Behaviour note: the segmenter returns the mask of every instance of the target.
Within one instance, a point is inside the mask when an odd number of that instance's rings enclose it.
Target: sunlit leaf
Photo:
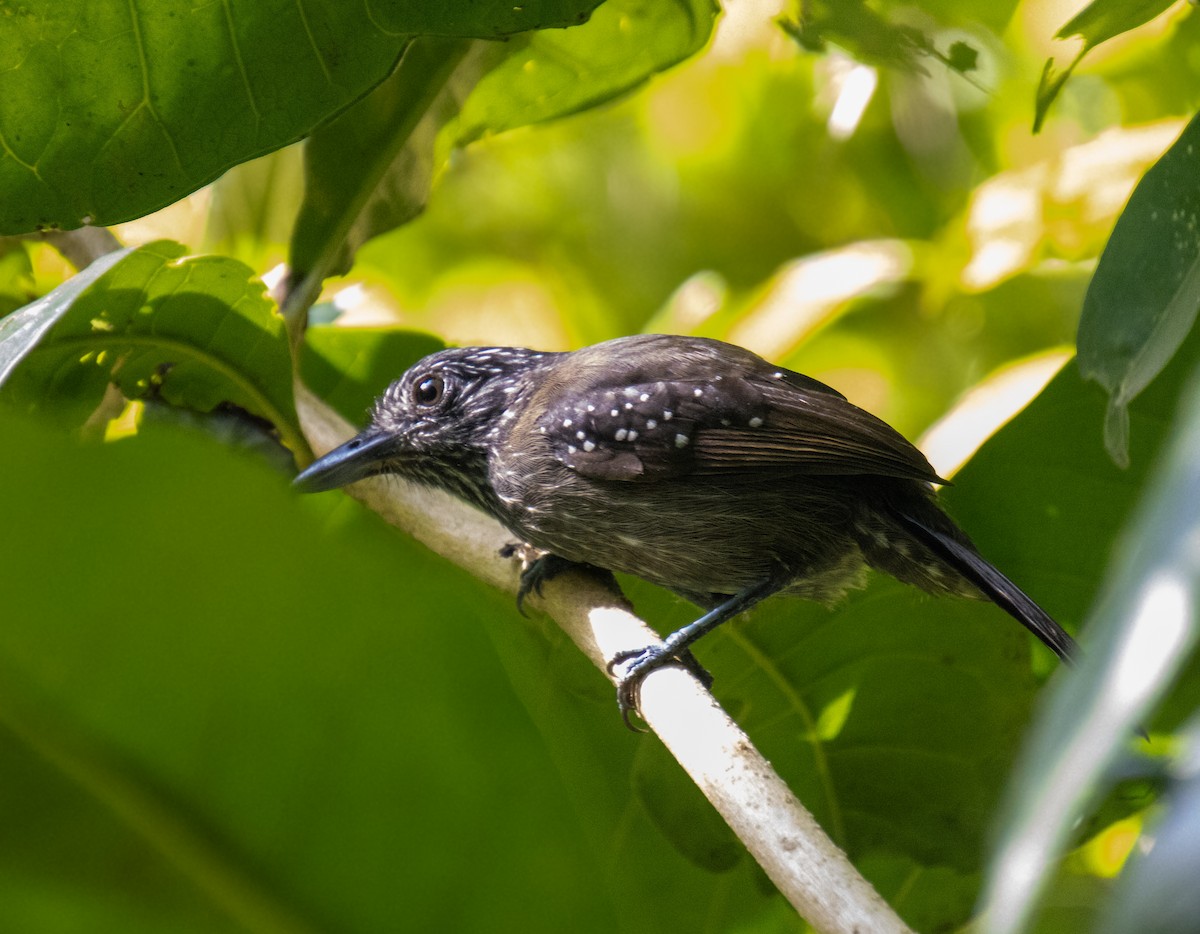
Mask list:
[[[0,385],[5,382],[19,363],[35,349],[48,331],[70,310],[74,302],[111,268],[126,257],[132,251],[126,248],[98,260],[47,295],[14,312],[0,321]]]
[[[17,319],[0,344],[12,364],[6,388],[11,398],[34,410],[50,413],[63,408],[69,421],[78,421],[98,404],[108,383],[115,383],[128,398],[151,397],[205,413],[226,402],[272,423],[293,450],[306,449],[295,422],[291,391],[291,364],[282,322],[252,270],[235,260],[214,256],[187,257],[184,246],[162,241],[99,261],[51,295],[4,320],[2,327]]]
[[[609,0],[597,8],[586,26],[566,31],[541,31],[512,39],[505,61],[486,75],[465,103],[456,134],[460,144],[491,133],[559,117],[602,103],[644,82],[648,78],[695,53],[708,41],[717,10],[714,0]]]

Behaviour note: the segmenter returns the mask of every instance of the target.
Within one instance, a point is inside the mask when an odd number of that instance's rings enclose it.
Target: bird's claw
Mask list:
[[[519,558],[522,564],[516,600],[519,612],[525,617],[524,602],[531,593],[541,598],[544,585],[569,570],[581,571],[592,575],[614,590],[618,589],[616,581],[611,572],[591,565],[570,560],[528,544],[509,543],[498,551],[502,558]]]
[[[500,556],[504,558],[520,557],[522,566],[516,600],[518,611],[524,616],[528,615],[524,609],[524,602],[530,594],[541,597],[545,583],[572,567],[574,563],[555,555],[541,551],[529,545],[510,544],[500,548]]]
[[[616,680],[618,708],[626,727],[635,732],[647,732],[631,721],[631,715],[636,714],[640,716],[640,695],[642,683],[647,675],[657,669],[670,664],[678,664],[694,676],[706,689],[711,687],[713,680],[711,674],[699,664],[689,649],[674,655],[662,644],[647,646],[641,649],[618,652],[607,664],[606,669]]]

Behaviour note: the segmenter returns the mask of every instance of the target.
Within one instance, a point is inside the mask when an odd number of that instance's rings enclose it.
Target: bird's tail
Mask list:
[[[925,510],[892,509],[892,514],[902,527],[934,554],[1025,627],[1066,663],[1077,656],[1078,648],[1074,640],[1052,617],[1001,572],[980,555],[964,534],[931,502]],[[921,516],[913,513],[928,511],[936,515]]]

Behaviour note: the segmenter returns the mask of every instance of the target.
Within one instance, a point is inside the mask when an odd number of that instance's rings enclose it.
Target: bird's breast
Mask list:
[[[496,458],[492,465],[492,481],[501,510],[500,520],[525,541],[567,559],[634,575],[685,594],[735,593],[784,570],[798,578],[812,578],[828,570],[862,563],[849,529],[849,508],[822,483],[819,489],[799,478],[789,483],[757,484],[746,478],[675,478],[653,482],[597,480],[582,476],[534,447],[524,457]]]

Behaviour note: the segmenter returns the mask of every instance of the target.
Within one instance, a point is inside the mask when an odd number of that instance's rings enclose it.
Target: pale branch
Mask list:
[[[910,930],[858,872],[704,686],[684,669],[671,666],[651,672],[642,686],[640,711],[644,721],[660,738],[801,916],[818,930],[835,934],[899,934]],[[349,488],[350,493],[391,523],[487,583],[515,594],[519,579],[518,562],[500,557],[500,549],[514,537],[495,521],[449,495],[390,477],[362,481]],[[639,649],[660,639],[644,622],[633,614],[625,597],[586,574],[567,573],[547,583],[539,607],[555,620],[599,669],[606,674],[608,661],[622,651]],[[296,404],[303,432],[315,453],[321,455],[352,436],[353,427],[297,382]],[[622,728],[614,702],[613,729]]]

